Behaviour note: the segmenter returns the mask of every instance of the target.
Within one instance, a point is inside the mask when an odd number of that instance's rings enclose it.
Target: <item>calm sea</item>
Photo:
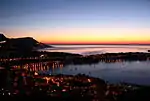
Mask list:
[[[98,54],[107,53],[111,53],[126,52],[148,52],[146,51],[150,49],[150,45],[50,45],[54,47],[52,48],[48,48],[43,50],[45,51],[54,52],[62,52],[75,53],[85,55]]]
[[[116,83],[123,82],[136,84],[145,85],[150,85],[150,61],[133,61],[131,62],[124,62],[108,63],[100,62],[96,64],[90,64],[75,65],[73,64],[65,66],[62,68],[56,68],[53,70],[48,71],[47,73],[54,74],[60,74],[58,73],[64,74],[75,75],[79,73],[89,75],[93,77],[96,77],[101,78],[111,83]]]
[[[125,62],[108,63],[100,62],[96,64],[88,65],[73,65],[75,64],[68,65],[62,68],[56,68],[53,70],[47,71],[47,73],[54,74],[52,73],[57,74],[61,73],[64,74],[76,74],[80,73],[89,75],[95,77],[101,78],[109,82],[113,83],[117,83],[122,82],[138,84],[145,85],[150,85],[150,61],[139,61],[127,62],[123,61]],[[150,49],[150,46],[146,45],[53,45],[54,48],[48,49],[46,49],[46,51],[57,52],[65,52],[83,54],[83,55],[96,54],[107,53],[107,52],[111,53],[124,52],[147,52],[148,49]]]

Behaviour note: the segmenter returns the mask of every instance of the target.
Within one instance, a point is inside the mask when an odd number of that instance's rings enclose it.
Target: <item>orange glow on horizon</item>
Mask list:
[[[62,36],[60,37],[54,37],[49,40],[47,37],[47,41],[45,37],[45,40],[41,40],[41,42],[51,44],[150,44],[150,38],[148,37],[144,38],[146,37],[139,37],[141,36],[133,37],[135,36],[131,37],[132,36],[128,37],[127,36],[125,37],[114,37],[116,36],[112,37],[114,36],[104,37],[105,36],[101,37],[97,36],[98,37],[94,36],[84,36],[86,37],[82,36],[84,37],[79,36],[81,37],[73,36]]]
[[[50,44],[150,44],[150,42],[144,42],[138,41],[136,42],[43,42],[41,43]]]
[[[41,42],[49,44],[150,44],[150,29],[148,28],[53,28],[49,30],[44,29],[30,30],[23,29],[21,30],[16,29],[4,31],[2,29],[2,32],[6,33],[6,37],[8,32],[8,35],[13,35],[7,37],[20,37],[25,36],[32,37],[40,42]]]
[[[150,44],[150,30],[147,28],[139,28],[141,29],[135,28],[69,28],[65,29],[61,28],[57,28],[50,31],[45,31],[46,35],[41,37],[37,37],[38,40],[44,43],[55,44]]]
[[[72,40],[74,39],[70,40],[60,40],[62,39],[58,40],[52,39],[54,40],[48,41],[44,41],[46,40],[40,41],[47,44],[150,44],[150,41],[148,40],[135,40],[137,39],[130,40],[126,39],[122,40],[121,39],[119,40],[115,39],[117,40],[113,39],[111,40],[99,39],[102,41],[96,40],[85,40],[87,39],[75,40],[76,39]]]

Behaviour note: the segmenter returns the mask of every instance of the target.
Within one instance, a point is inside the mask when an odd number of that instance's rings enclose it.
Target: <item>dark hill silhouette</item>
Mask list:
[[[1,39],[2,41],[6,40],[6,42],[1,44],[0,51],[4,51],[2,52],[6,51],[10,51],[13,52],[11,51],[16,52],[26,52],[39,49],[44,48],[52,47],[43,43],[41,43],[37,41],[31,37],[27,37],[17,38],[7,38],[2,34],[1,33],[2,38]]]
[[[31,37],[23,37],[25,38],[21,38],[11,39],[7,42],[11,42],[9,43],[13,45],[13,47],[17,48],[15,49],[23,50],[25,49],[26,50],[40,49],[43,48],[52,47],[45,44],[41,43],[37,41]]]
[[[3,41],[7,40],[7,38],[2,34],[0,34],[0,42]]]

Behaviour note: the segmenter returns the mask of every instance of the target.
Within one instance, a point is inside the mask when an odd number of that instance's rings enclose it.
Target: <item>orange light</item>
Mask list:
[[[34,75],[38,75],[37,71],[36,73],[35,71]]]
[[[88,82],[91,82],[91,79],[88,79]]]

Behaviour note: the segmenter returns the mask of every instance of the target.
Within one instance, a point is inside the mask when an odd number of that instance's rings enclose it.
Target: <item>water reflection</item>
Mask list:
[[[42,73],[51,71],[54,75],[55,72],[55,69],[59,69],[58,68],[61,70],[64,66],[64,64],[60,61],[50,61],[48,62],[43,62],[33,63],[29,63],[19,66],[21,65],[16,65],[11,67],[14,69],[24,69],[30,72],[38,72]]]
[[[34,72],[50,74],[72,74],[70,75],[74,74],[74,75],[79,73],[89,75],[95,77],[101,78],[112,83],[124,82],[131,83],[142,84],[146,85],[150,85],[150,80],[149,82],[150,76],[150,61],[134,61],[132,62],[128,61],[124,61],[119,59],[114,61],[110,61],[112,60],[105,61],[105,60],[100,62],[96,64],[83,64],[77,65],[73,64],[69,65],[63,65],[65,64],[59,61],[40,62],[38,63],[31,63],[20,66],[13,66],[14,69],[18,69],[22,68],[27,70],[30,72]]]
[[[71,65],[65,66],[61,72],[63,72],[65,74],[76,74],[81,73],[93,76],[94,77],[98,77],[106,80],[113,83],[120,82],[125,82],[141,84],[149,85],[150,83],[149,78],[150,80],[150,63],[149,61],[145,61],[139,62],[140,61],[129,62],[125,61],[123,62],[108,63],[102,62],[97,63],[99,64],[85,65]],[[56,73],[60,73],[60,69],[56,69],[55,72]]]

